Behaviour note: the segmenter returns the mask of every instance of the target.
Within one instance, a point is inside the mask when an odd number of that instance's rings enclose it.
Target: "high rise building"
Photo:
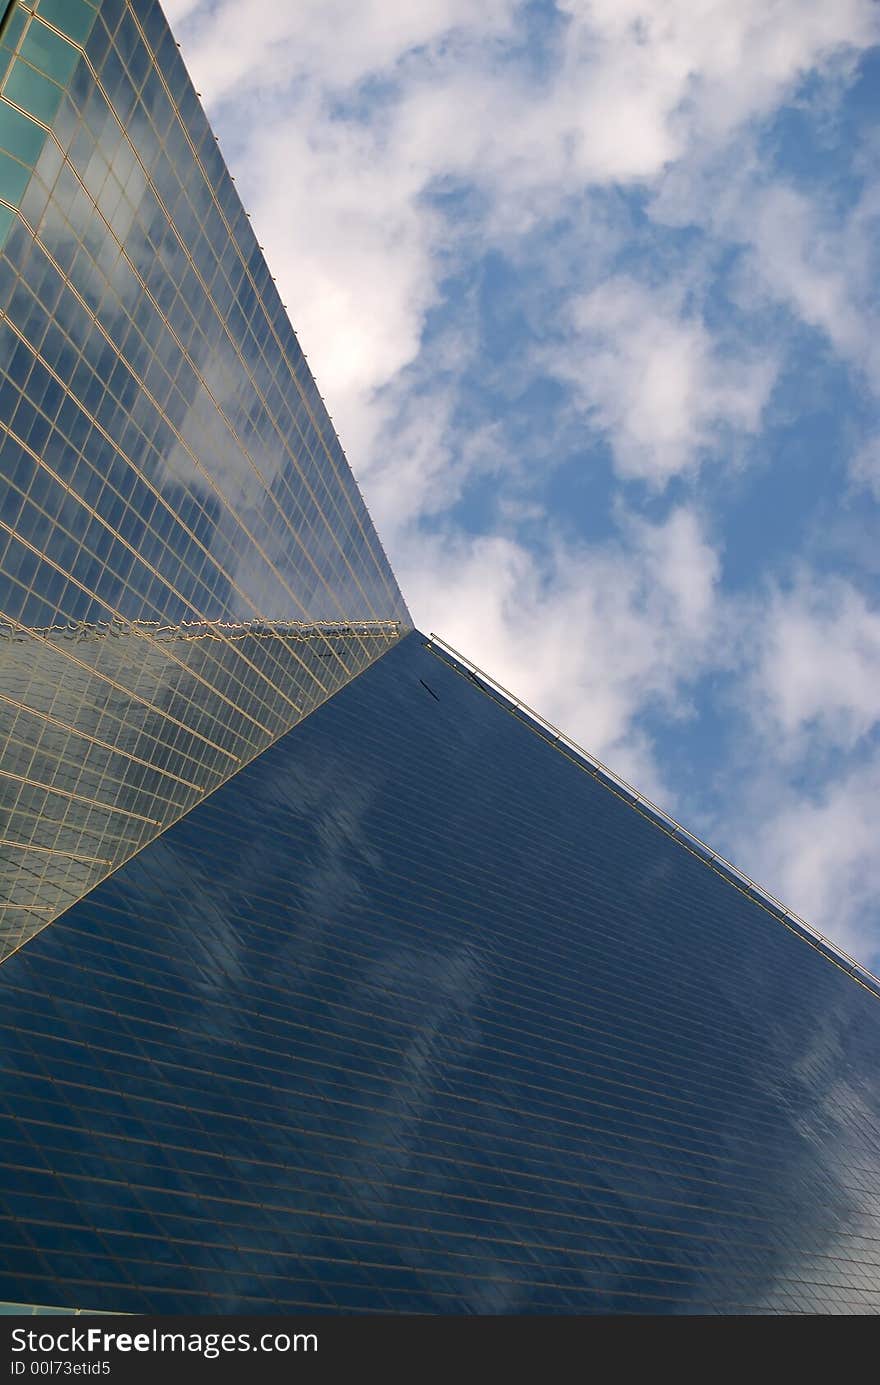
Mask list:
[[[880,1310],[880,984],[438,640],[416,633],[161,11],[154,0],[0,0],[0,754],[0,944],[0,1299],[10,1304],[120,1311],[873,1312]]]
[[[0,512],[0,731],[4,819],[0,833],[0,957],[18,946],[390,646],[410,623],[402,598],[159,4],[114,0],[19,0],[0,7],[0,460],[4,487]]]

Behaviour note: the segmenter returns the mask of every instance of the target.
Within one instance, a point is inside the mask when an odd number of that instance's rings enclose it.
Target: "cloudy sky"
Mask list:
[[[880,790],[880,296],[880,6],[867,0],[582,0],[165,0],[165,6],[418,626],[438,632],[875,970],[880,966],[880,864],[875,817]]]

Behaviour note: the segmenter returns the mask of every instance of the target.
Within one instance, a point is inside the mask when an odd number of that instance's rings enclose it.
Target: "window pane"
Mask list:
[[[61,84],[66,84],[80,55],[79,51],[44,25],[36,21],[31,23],[22,45],[21,54],[38,69]]]
[[[30,170],[4,152],[0,151],[0,196],[7,201],[17,205],[30,177]]]
[[[27,164],[34,165],[45,139],[45,132],[7,103],[0,100],[0,148],[13,154]]]
[[[10,99],[43,122],[49,124],[54,116],[62,95],[61,88],[19,59],[15,63],[6,81],[4,93]]]
[[[82,44],[88,36],[95,18],[94,9],[82,0],[41,0],[39,7],[39,15],[67,34],[76,42]]]
[[[4,206],[0,204],[0,249],[2,249],[9,231],[15,218],[14,213]]]

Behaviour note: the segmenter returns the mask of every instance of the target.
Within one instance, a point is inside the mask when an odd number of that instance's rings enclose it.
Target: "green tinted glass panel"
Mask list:
[[[78,50],[38,20],[31,24],[21,46],[21,55],[42,72],[63,86],[68,82],[80,54]]]
[[[61,88],[42,74],[19,59],[14,64],[6,80],[4,94],[17,104],[43,122],[49,124],[54,117],[62,94]]]
[[[28,17],[23,9],[19,8],[9,14],[6,23],[2,30],[2,42],[8,49],[15,50]]]
[[[13,204],[18,205],[25,188],[30,177],[30,170],[4,152],[0,150],[0,197]]]
[[[61,30],[77,43],[84,43],[91,29],[95,16],[95,10],[83,0],[41,0],[38,11],[40,16]]]
[[[23,9],[17,8],[8,12],[6,22],[0,25],[0,83],[4,78],[12,60],[26,22],[29,17]]]
[[[45,131],[8,104],[0,99],[0,147],[14,155],[26,164],[33,165],[38,157],[45,138]]]
[[[5,241],[14,219],[14,214],[11,210],[0,204],[0,249],[4,245]]]

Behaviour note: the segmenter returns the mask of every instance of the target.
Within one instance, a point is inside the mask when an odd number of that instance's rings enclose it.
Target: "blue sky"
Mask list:
[[[297,0],[165,0],[169,16],[417,623],[447,639],[876,971],[880,965],[880,857],[875,820],[880,787],[880,301],[880,6],[866,0],[536,0]]]

